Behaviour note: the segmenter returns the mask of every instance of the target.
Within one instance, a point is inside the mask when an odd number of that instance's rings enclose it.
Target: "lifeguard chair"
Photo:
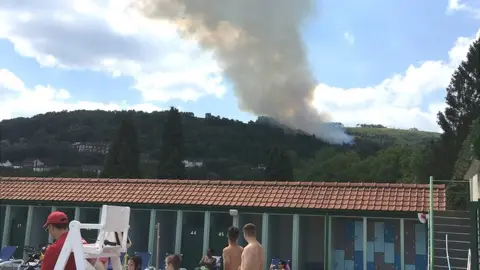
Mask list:
[[[122,270],[120,257],[121,253],[127,251],[128,232],[129,228],[130,211],[129,207],[103,205],[102,208],[100,224],[84,224],[75,220],[71,221],[69,225],[69,232],[64,245],[55,266],[54,270],[63,270],[72,252],[73,252],[77,269],[96,269],[86,259],[110,258],[111,264],[113,270]],[[95,244],[82,244],[81,229],[98,230],[98,236]],[[111,239],[113,234],[113,239]]]

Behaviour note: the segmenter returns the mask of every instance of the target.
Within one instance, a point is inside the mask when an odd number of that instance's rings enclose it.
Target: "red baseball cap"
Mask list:
[[[44,228],[51,224],[67,224],[69,223],[67,215],[63,212],[59,211],[55,211],[51,213],[50,213],[45,224],[44,223]]]

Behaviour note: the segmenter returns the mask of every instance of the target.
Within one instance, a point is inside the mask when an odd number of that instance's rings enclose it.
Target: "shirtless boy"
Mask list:
[[[263,270],[265,267],[265,258],[264,249],[262,245],[257,241],[256,236],[256,228],[254,224],[249,223],[243,227],[244,237],[248,244],[244,249],[242,255],[242,259],[241,263],[240,270]]]
[[[223,249],[223,265],[224,263],[223,270],[238,270],[241,264],[241,259],[243,248],[239,246],[237,242],[239,235],[239,229],[235,227],[230,227],[228,230],[228,246]]]

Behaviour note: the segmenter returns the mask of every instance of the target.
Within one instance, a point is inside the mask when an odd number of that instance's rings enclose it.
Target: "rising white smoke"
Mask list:
[[[204,49],[213,51],[224,73],[232,82],[235,93],[239,100],[239,108],[259,116],[269,116],[287,126],[312,134],[330,143],[352,143],[352,138],[344,132],[343,128],[330,124],[330,118],[325,114],[321,114],[311,105],[316,84],[307,60],[304,45],[301,38],[300,28],[304,22],[316,9],[314,0],[136,0],[133,5],[146,16],[152,19],[167,20],[176,25],[185,38],[195,39]]]

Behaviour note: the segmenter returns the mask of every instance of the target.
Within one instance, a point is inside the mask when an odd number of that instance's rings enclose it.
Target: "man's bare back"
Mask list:
[[[250,243],[244,248],[242,255],[242,260],[240,270],[263,270],[265,266],[265,258],[264,249],[262,245],[257,241]]]
[[[229,245],[229,246],[223,249],[223,252],[224,270],[238,270],[241,264],[243,248],[241,246],[237,245]]]

